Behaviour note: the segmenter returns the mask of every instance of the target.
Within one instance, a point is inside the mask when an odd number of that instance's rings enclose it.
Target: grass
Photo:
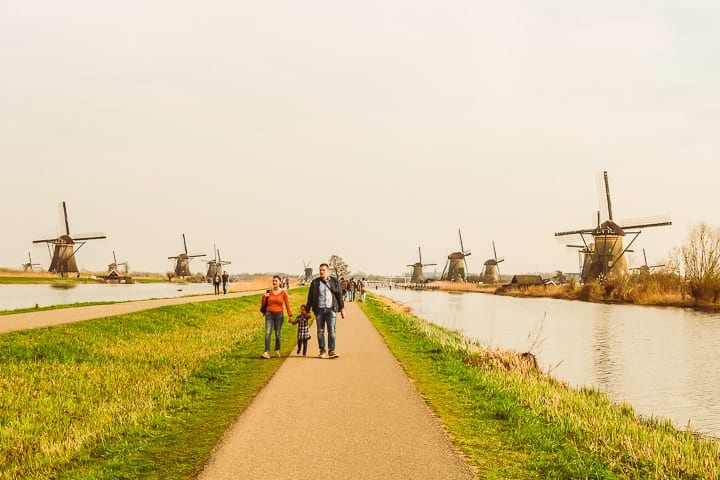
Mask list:
[[[0,479],[72,478],[77,479],[160,478],[192,478],[230,423],[270,378],[282,362],[259,360],[263,347],[264,323],[258,310],[260,295],[165,307],[119,316],[48,328],[7,333],[0,337]],[[283,352],[287,353],[294,344],[294,330],[286,327],[283,331]],[[295,289],[290,292],[292,305],[303,303],[306,289]]]
[[[370,295],[368,301],[361,306],[428,403],[445,425],[456,444],[483,479],[525,478],[530,479],[703,479],[720,477],[720,442],[676,430],[669,421],[639,418],[630,406],[614,404],[601,392],[591,389],[572,389],[535,368],[532,358],[510,352],[490,351],[454,332],[433,325]]]

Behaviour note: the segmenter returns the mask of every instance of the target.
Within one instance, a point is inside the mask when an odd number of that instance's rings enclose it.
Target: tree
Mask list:
[[[331,270],[336,278],[345,277],[349,276],[350,271],[348,266],[342,258],[334,254],[333,254],[328,261]]]
[[[685,275],[692,296],[698,301],[705,301],[716,302],[720,296],[720,229],[710,226],[704,222],[691,228],[687,241],[681,248],[681,252]]]

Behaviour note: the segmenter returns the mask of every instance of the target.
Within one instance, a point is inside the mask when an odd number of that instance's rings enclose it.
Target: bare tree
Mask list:
[[[720,229],[710,226],[704,222],[691,228],[688,238],[681,250],[685,276],[688,283],[691,295],[698,301],[707,301],[716,302],[720,296]]]
[[[328,262],[332,272],[334,272],[336,278],[345,277],[349,275],[350,271],[348,266],[342,258],[337,255],[332,254]]]

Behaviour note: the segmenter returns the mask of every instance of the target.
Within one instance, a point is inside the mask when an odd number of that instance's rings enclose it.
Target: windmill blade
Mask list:
[[[187,256],[188,251],[187,246],[185,235],[183,232],[182,236],[183,240],[184,252]]]
[[[419,262],[422,266],[422,261],[421,250],[420,246],[418,246]]]
[[[673,225],[668,214],[627,219],[617,223],[624,230],[639,228],[646,228]]]
[[[504,261],[505,260],[504,257],[499,258],[501,259],[496,259],[496,263],[498,263],[498,264]]]
[[[101,233],[90,233],[88,234],[83,234],[76,237],[70,237],[75,241],[82,241],[100,239],[105,239],[108,237],[107,236]]]
[[[62,230],[66,235],[70,235],[69,225],[68,218],[66,203],[65,201],[62,201],[60,205],[61,232]]]
[[[574,235],[590,234],[596,230],[595,226],[594,228],[589,228],[567,231],[557,232],[553,235],[557,236],[555,237]]]
[[[643,253],[644,261],[644,265],[647,266],[648,264],[646,254],[645,248],[642,249]]]
[[[449,258],[447,261],[446,259],[445,265],[441,274],[441,281],[445,276],[445,275],[449,262]]]
[[[496,249],[495,245],[494,240],[492,242],[494,258],[496,261],[497,263],[497,258]]]
[[[613,220],[612,215],[609,191],[609,184],[606,170],[597,175],[596,180],[598,196],[598,202],[602,219],[608,219]],[[603,222],[599,219],[599,223]]]
[[[465,268],[465,278],[466,280],[469,276],[469,271],[466,258],[467,255],[463,255],[463,260]]]
[[[461,248],[460,251],[463,252],[464,252],[463,242],[462,240],[461,231],[459,227],[458,230],[458,231],[460,243]]]

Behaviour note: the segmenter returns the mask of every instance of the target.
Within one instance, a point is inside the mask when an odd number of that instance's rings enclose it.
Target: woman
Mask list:
[[[272,279],[273,288],[263,295],[261,306],[266,307],[265,314],[265,324],[266,328],[265,335],[265,350],[261,357],[265,359],[270,358],[270,341],[272,330],[275,329],[275,350],[276,356],[280,357],[281,337],[281,329],[284,318],[283,311],[283,306],[291,319],[292,314],[288,295],[286,291],[281,288],[282,279],[276,275]]]

